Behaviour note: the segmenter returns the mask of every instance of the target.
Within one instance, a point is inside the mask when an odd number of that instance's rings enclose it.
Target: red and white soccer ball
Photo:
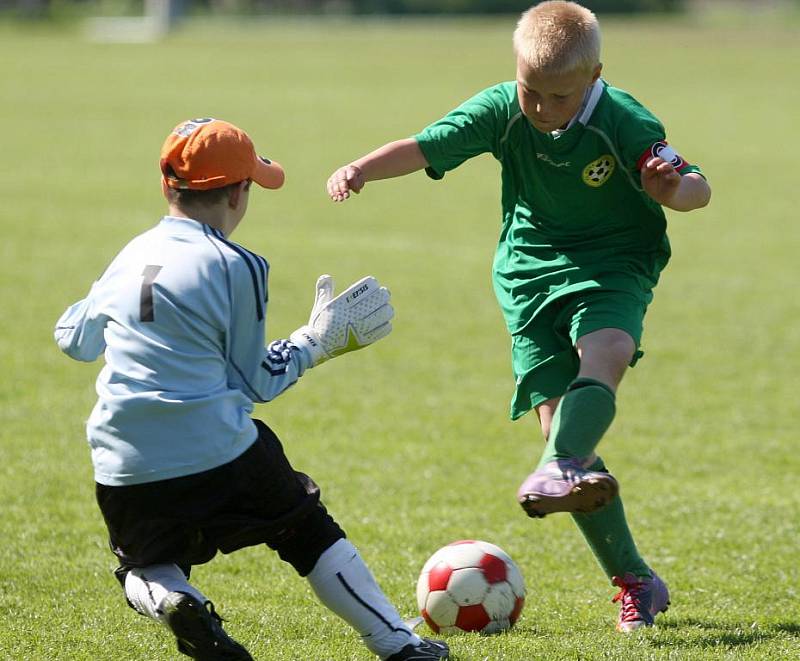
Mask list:
[[[477,540],[462,540],[448,545],[435,552],[423,566],[417,585],[417,603],[422,616],[433,631],[437,633],[471,632],[475,631],[487,634],[495,633],[508,629],[514,625],[523,607],[525,598],[525,587],[523,578],[517,566],[505,552],[494,544]]]

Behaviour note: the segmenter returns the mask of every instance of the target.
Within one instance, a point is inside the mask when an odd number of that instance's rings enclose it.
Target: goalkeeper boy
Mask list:
[[[616,482],[595,450],[615,415],[615,393],[627,366],[637,361],[645,312],[662,269],[670,257],[663,206],[683,212],[707,205],[711,191],[699,168],[686,162],[667,142],[663,125],[630,95],[601,79],[599,25],[593,13],[574,2],[542,2],[522,14],[513,36],[517,78],[482,91],[414,137],[392,142],[336,170],[327,182],[328,194],[338,202],[361,190],[368,181],[404,175],[424,168],[430,177],[437,180],[472,157],[489,151],[501,164],[502,225],[493,265],[494,288],[512,338],[512,364],[517,387],[510,407],[513,420],[534,408],[547,444],[539,463],[518,490],[517,498],[528,515],[538,518],[554,512],[570,512],[610,580],[621,589],[613,600],[622,602],[617,628],[626,631],[653,624],[654,616],[670,603],[666,586],[639,555],[626,521]]]
[[[110,547],[121,563],[116,573],[131,607],[169,627],[182,654],[208,661],[253,659],[246,649],[227,635],[209,599],[188,580],[192,566],[247,546],[266,543],[308,580],[321,601],[358,631],[371,652],[390,660],[447,658],[447,645],[415,636],[383,594],[358,553],[320,501],[318,485],[290,465],[278,438],[262,421],[250,419],[254,403],[273,400],[316,364],[384,338],[390,331],[393,314],[388,291],[368,276],[334,298],[331,276],[320,276],[309,324],[264,348],[268,264],[264,259],[228,239],[245,215],[252,181],[270,190],[281,187],[285,174],[278,164],[257,156],[249,136],[231,124],[213,119],[198,119],[179,124],[167,138],[161,152],[162,189],[168,204],[168,216],[124,247],[84,299],[69,307],[57,323],[55,334],[60,349],[77,360],[94,361],[103,351],[106,363],[97,380],[98,401],[86,425],[96,480],[96,496],[109,532]]]

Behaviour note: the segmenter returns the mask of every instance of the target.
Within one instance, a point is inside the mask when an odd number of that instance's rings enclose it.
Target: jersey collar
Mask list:
[[[190,218],[166,215],[161,218],[161,224],[169,227],[171,231],[181,230],[188,231],[202,231],[202,228],[206,226],[199,221]]]
[[[605,86],[604,82],[600,77],[586,91],[582,104],[576,113],[564,129],[558,129],[551,132],[554,138],[558,137],[578,123],[586,126],[599,101]]]

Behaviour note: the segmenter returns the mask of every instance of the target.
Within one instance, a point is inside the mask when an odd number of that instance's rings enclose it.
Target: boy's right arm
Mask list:
[[[55,339],[61,351],[76,360],[88,362],[94,361],[105,349],[104,331],[107,319],[104,315],[98,315],[93,312],[92,295],[98,283],[95,284],[86,298],[71,305],[61,316],[57,322],[54,333]]]
[[[426,168],[429,164],[415,138],[408,138],[389,143],[337,170],[327,180],[327,191],[333,201],[342,201],[350,197],[350,192],[358,194],[367,182],[377,180],[402,176]]]

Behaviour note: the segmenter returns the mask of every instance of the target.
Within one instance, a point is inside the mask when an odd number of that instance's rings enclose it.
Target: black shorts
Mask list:
[[[128,486],[109,486],[96,484],[96,497],[108,529],[110,547],[121,563],[116,575],[122,580],[129,569],[160,563],[176,563],[188,576],[191,566],[208,562],[217,552],[230,553],[241,548],[264,543],[274,549],[302,575],[309,573],[322,552],[345,535],[320,502],[320,490],[311,478],[294,470],[285,455],[279,439],[262,421],[254,420],[258,430],[258,437],[251,447],[232,462],[204,472],[183,477]]]

